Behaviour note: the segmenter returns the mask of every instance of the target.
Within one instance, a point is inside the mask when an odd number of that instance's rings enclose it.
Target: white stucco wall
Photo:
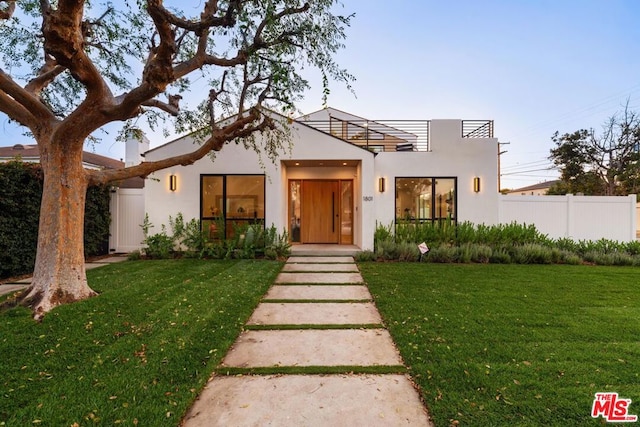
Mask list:
[[[387,152],[375,154],[301,124],[293,123],[292,146],[283,153],[275,164],[265,159],[262,166],[257,154],[233,143],[225,146],[217,155],[213,162],[207,157],[187,167],[178,166],[154,173],[147,181],[145,193],[145,209],[158,232],[162,223],[168,225],[168,217],[181,212],[186,220],[199,217],[200,199],[200,174],[266,174],[265,222],[267,226],[274,225],[280,230],[285,229],[288,221],[287,204],[288,191],[287,184],[289,179],[354,179],[354,244],[363,249],[373,249],[373,238],[376,222],[387,225],[394,221],[395,195],[395,177],[444,177],[457,178],[458,221],[492,224],[498,222],[497,155],[497,139],[462,139],[460,120],[432,120],[431,125],[431,152]],[[146,161],[158,160],[193,150],[192,138],[186,137],[150,151],[145,156]],[[172,173],[177,176],[177,191],[169,191],[169,177]],[[481,178],[481,192],[473,192],[473,180],[476,176]],[[386,192],[378,192],[378,177],[386,178]],[[320,165],[321,161],[334,162],[330,167]],[[295,161],[308,162],[301,166],[295,166]],[[348,167],[339,165],[348,160]]]
[[[200,218],[200,175],[205,174],[266,174],[265,183],[265,192],[270,196],[265,199],[265,221],[268,226],[274,224],[280,229],[283,225],[279,219],[284,208],[281,195],[279,191],[282,179],[278,163],[274,164],[267,160],[261,166],[258,155],[254,152],[246,150],[242,145],[230,144],[217,153],[214,161],[208,156],[186,167],[177,166],[153,173],[146,182],[145,207],[151,223],[158,227],[155,232],[159,231],[160,224],[168,225],[168,217],[181,212],[186,220],[194,218]],[[145,161],[153,161],[187,152],[193,149],[193,141],[191,137],[186,137],[148,152],[145,157]],[[169,178],[172,174],[177,176],[177,190],[173,192],[169,190]]]
[[[430,141],[431,152],[388,152],[378,153],[375,160],[376,180],[383,176],[386,181],[386,191],[382,193],[376,192],[376,217],[381,224],[388,225],[394,221],[395,193],[395,177],[426,177],[457,178],[457,207],[458,221],[470,221],[474,223],[496,224],[498,220],[497,157],[497,138],[461,138],[461,120],[431,120]],[[473,177],[480,177],[481,191],[476,194],[473,190]]]
[[[262,167],[258,155],[252,151],[245,150],[242,145],[228,144],[217,154],[214,161],[206,157],[187,167],[178,166],[154,173],[147,181],[145,196],[145,207],[151,222],[157,227],[153,232],[158,232],[162,223],[168,226],[168,217],[181,212],[186,220],[199,217],[200,197],[200,174],[266,174],[265,193],[265,222],[267,226],[274,225],[280,230],[287,228],[287,179],[305,178],[318,179],[354,179],[354,244],[364,248],[373,248],[373,231],[375,224],[373,209],[362,209],[362,194],[366,193],[373,196],[374,185],[373,170],[373,154],[363,149],[305,126],[294,123],[293,137],[294,143],[291,148],[284,151],[275,164],[265,158]],[[149,151],[145,157],[145,161],[152,161],[187,152],[193,149],[193,141],[189,136]],[[283,162],[297,160],[356,161],[358,166],[323,168],[325,167],[300,167],[286,166]],[[169,178],[172,174],[177,176],[177,190],[173,193],[169,188]]]

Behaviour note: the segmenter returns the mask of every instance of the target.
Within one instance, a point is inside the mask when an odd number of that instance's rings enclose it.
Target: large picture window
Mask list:
[[[260,224],[264,227],[265,209],[265,175],[201,175],[201,222],[203,229],[209,238],[213,240],[232,237],[235,229],[251,224]]]
[[[457,217],[456,188],[457,178],[413,177],[400,177],[395,179],[395,191],[396,199],[395,212],[396,222],[410,221],[415,222],[450,220],[455,221]]]

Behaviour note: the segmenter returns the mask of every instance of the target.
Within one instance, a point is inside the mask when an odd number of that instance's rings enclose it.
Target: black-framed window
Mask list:
[[[237,228],[252,224],[260,224],[264,228],[265,210],[265,175],[249,175],[228,174],[224,175],[201,175],[200,214],[202,227],[209,238],[213,240],[231,237]]]
[[[403,222],[407,221],[418,222],[449,220],[456,221],[457,217],[457,178],[453,177],[395,177],[395,214],[396,222]]]

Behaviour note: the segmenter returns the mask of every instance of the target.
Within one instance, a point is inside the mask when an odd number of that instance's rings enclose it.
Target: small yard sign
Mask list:
[[[418,249],[419,249],[421,254],[420,257],[419,261],[423,261],[422,260],[423,255],[430,251],[426,243],[424,242],[423,242],[418,245]]]

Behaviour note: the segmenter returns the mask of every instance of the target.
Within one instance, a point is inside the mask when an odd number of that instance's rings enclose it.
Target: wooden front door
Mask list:
[[[340,209],[339,205],[340,201],[340,189],[338,180],[304,180],[302,183],[301,224],[302,243],[339,243],[340,231],[339,223],[340,215]]]

